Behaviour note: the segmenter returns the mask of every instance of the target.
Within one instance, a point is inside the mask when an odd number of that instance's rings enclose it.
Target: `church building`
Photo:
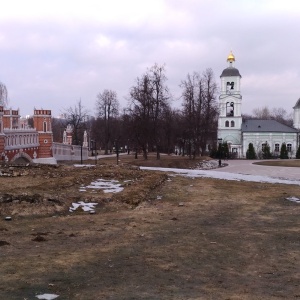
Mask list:
[[[229,150],[233,157],[242,158],[246,158],[246,153],[251,142],[257,154],[261,153],[266,143],[270,146],[270,151],[275,156],[280,154],[281,145],[285,143],[290,157],[294,158],[299,145],[300,113],[300,98],[297,102],[294,108],[294,128],[283,124],[275,120],[261,120],[257,119],[243,120],[242,113],[241,74],[235,66],[235,57],[231,52],[227,59],[228,66],[223,71],[221,75],[221,90],[219,98],[218,140],[218,143],[222,143],[227,142]]]

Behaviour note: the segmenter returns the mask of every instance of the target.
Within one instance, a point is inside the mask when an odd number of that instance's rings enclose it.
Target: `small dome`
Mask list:
[[[238,69],[231,67],[227,67],[229,68],[224,69],[220,77],[229,77],[236,76],[241,77],[241,76]]]
[[[227,58],[227,62],[231,62],[235,61],[235,57],[232,52],[231,50],[230,53]]]

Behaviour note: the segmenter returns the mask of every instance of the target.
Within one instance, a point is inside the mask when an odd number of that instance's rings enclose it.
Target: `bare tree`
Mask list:
[[[182,81],[181,85],[182,89],[183,105],[184,126],[185,130],[183,131],[182,140],[183,148],[187,147],[187,151],[190,156],[194,156],[204,152],[208,141],[216,131],[217,122],[217,103],[216,98],[217,90],[217,86],[215,82],[213,73],[211,69],[208,69],[201,75],[195,71],[193,75],[188,74],[186,80]]]
[[[155,145],[158,160],[160,158],[161,138],[163,126],[162,128],[162,122],[163,118],[162,118],[164,111],[168,109],[169,104],[168,101],[170,97],[169,90],[165,83],[167,79],[165,74],[165,70],[164,66],[160,66],[156,64],[149,70],[150,79],[152,83],[152,106],[151,104],[152,112],[152,131],[153,141]]]
[[[193,151],[192,147],[197,149],[199,145],[198,134],[200,126],[200,122],[199,121],[201,116],[199,111],[201,111],[203,96],[202,98],[203,86],[202,81],[198,73],[195,72],[193,75],[188,74],[186,80],[182,80],[180,87],[184,90],[182,91],[183,103],[184,127],[185,129],[181,138],[182,140],[182,147],[188,147],[188,152],[191,157]],[[182,153],[184,156],[184,148]]]
[[[286,110],[282,108],[273,108],[272,111],[272,118],[278,121],[279,122],[289,126],[293,126],[293,117],[292,113],[288,114]]]
[[[283,108],[273,108],[271,109],[266,106],[262,107],[253,109],[252,114],[252,115],[243,116],[247,119],[260,119],[271,120],[275,120],[283,124],[290,126],[292,126],[293,122],[292,113],[288,114],[286,110]]]
[[[137,78],[136,85],[132,87],[130,91],[131,103],[129,109],[131,113],[132,119],[132,130],[134,133],[135,144],[139,144],[142,149],[143,153],[145,159],[147,159],[148,145],[150,141],[150,126],[151,102],[152,88],[148,74],[144,74],[141,78]],[[137,145],[135,145],[136,150],[137,152]]]
[[[111,140],[111,131],[112,123],[113,119],[117,117],[119,114],[119,103],[117,97],[117,95],[115,91],[105,89],[103,92],[98,94],[97,97],[96,105],[99,118],[103,119],[104,123],[104,136],[105,154],[108,154],[109,145],[112,141]]]
[[[218,110],[217,99],[218,89],[215,80],[213,71],[210,68],[205,70],[203,74],[204,88],[204,103],[202,113],[203,111],[202,125],[201,123],[200,146],[203,153],[209,140],[216,136],[217,130],[217,124]]]
[[[254,110],[252,112],[254,117],[258,119],[271,119],[272,117],[272,115],[270,109],[266,106],[259,108],[252,109]]]
[[[86,127],[86,122],[88,118],[88,112],[84,107],[81,102],[81,98],[74,107],[69,107],[69,108],[65,110],[68,123],[72,126],[73,130],[73,139],[75,144],[78,145],[78,144],[83,142],[83,137],[84,131]]]
[[[67,121],[66,119],[56,118],[52,118],[51,123],[52,121],[51,129],[52,127],[53,137],[53,141],[55,142],[62,143],[63,141],[63,133],[67,125]]]
[[[158,160],[160,151],[161,141],[162,118],[163,110],[168,106],[169,92],[167,87],[165,84],[166,79],[164,66],[160,66],[156,64],[146,72],[146,73],[136,80],[136,85],[131,88],[130,93],[130,99],[131,101],[129,109],[131,113],[132,117],[133,130],[135,134],[135,138],[140,147],[142,148],[145,160],[147,157],[147,153],[149,148],[156,150]]]

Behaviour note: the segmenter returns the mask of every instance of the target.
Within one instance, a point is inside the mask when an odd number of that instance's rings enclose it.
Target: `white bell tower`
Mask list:
[[[221,79],[221,93],[219,97],[219,108],[218,131],[218,140],[223,142],[227,142],[229,146],[229,151],[237,154],[238,158],[242,154],[241,150],[242,144],[241,138],[242,140],[241,131],[242,121],[241,110],[242,98],[240,90],[240,82],[241,76],[238,69],[234,68],[235,57],[231,51],[227,58],[228,67],[224,69],[220,77]]]

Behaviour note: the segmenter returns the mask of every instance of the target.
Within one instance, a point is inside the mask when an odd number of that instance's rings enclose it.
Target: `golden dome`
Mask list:
[[[230,53],[227,58],[228,63],[229,62],[231,62],[235,61],[235,57],[232,52],[231,50]]]

